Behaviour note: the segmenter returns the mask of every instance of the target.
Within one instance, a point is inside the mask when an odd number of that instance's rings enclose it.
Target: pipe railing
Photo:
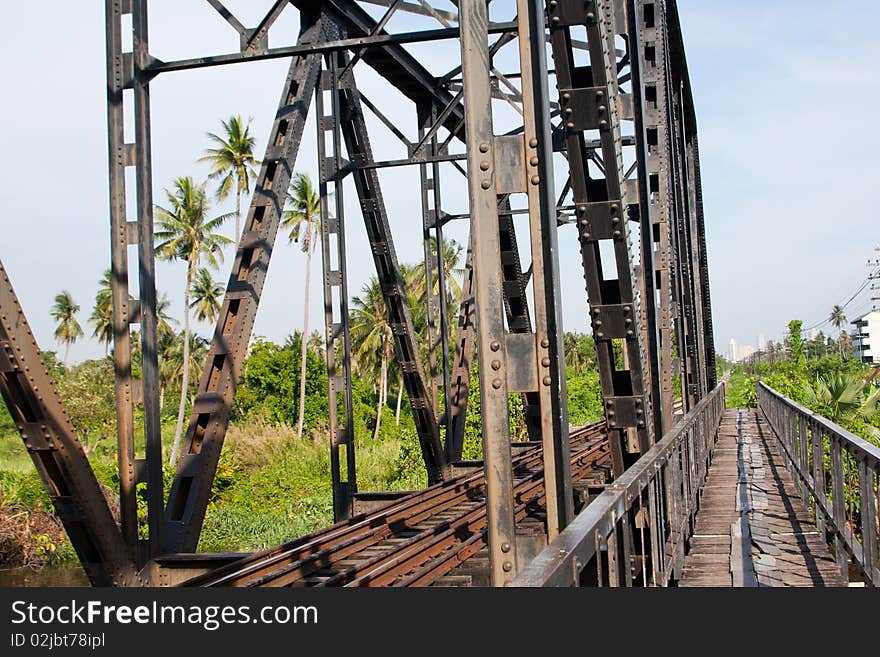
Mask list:
[[[680,577],[686,544],[692,532],[701,492],[712,458],[725,405],[725,385],[723,381],[656,444],[580,513],[568,527],[524,568],[512,582],[512,586],[527,587],[562,586],[665,586]]]
[[[805,505],[811,510],[822,539],[833,541],[835,556],[844,577],[848,576],[850,560],[862,574],[866,585],[877,586],[880,582],[878,563],[878,485],[880,481],[880,449],[827,419],[815,413],[759,382],[757,386],[758,407],[770,424],[782,448],[786,463]]]

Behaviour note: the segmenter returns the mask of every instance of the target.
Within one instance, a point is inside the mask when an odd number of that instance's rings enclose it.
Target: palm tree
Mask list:
[[[80,306],[76,304],[70,292],[65,290],[54,297],[54,303],[50,312],[57,323],[56,329],[54,334],[59,343],[65,345],[64,363],[67,364],[70,345],[76,342],[78,338],[84,336],[83,329],[74,315],[80,310]]]
[[[377,415],[373,438],[378,438],[383,408],[387,400],[388,364],[393,352],[393,333],[388,319],[384,298],[377,279],[373,276],[365,287],[361,296],[352,298],[352,315],[350,319],[351,338],[355,348],[355,357],[359,371],[363,374],[379,370],[379,397],[377,407]]]
[[[203,322],[214,323],[220,310],[224,288],[213,280],[210,272],[207,268],[201,267],[192,283],[190,292],[192,297],[190,308],[194,309],[196,319]]]
[[[170,386],[176,383],[181,372],[174,358],[176,337],[173,332],[169,334],[160,333],[158,338],[159,384],[160,413],[164,406],[165,393]]]
[[[845,333],[844,328],[846,325],[847,320],[843,308],[839,305],[834,305],[832,310],[827,320],[841,332],[838,338],[838,345],[841,358],[845,358],[844,347],[844,337]]]
[[[228,218],[228,214],[208,219],[210,206],[203,185],[196,185],[190,177],[179,177],[174,182],[174,192],[165,189],[169,207],[156,206],[157,231],[155,236],[159,242],[155,252],[162,258],[168,260],[182,260],[187,264],[184,292],[184,325],[182,386],[179,410],[170,461],[172,465],[176,464],[182,432],[189,378],[190,321],[189,316],[191,287],[201,259],[205,258],[215,269],[223,259],[222,247],[232,240],[216,232]]]
[[[856,375],[836,371],[828,375],[817,377],[814,385],[806,391],[811,406],[820,410],[822,414],[833,422],[844,426],[851,425],[854,421],[861,420],[866,423],[865,428],[872,438],[876,439],[880,438],[880,430],[870,424],[880,418],[880,387],[866,393],[871,383]]]
[[[324,338],[317,330],[313,330],[310,334],[308,340],[308,348],[316,354],[319,355],[324,356],[325,344]]]
[[[114,338],[113,331],[111,271],[108,267],[104,273],[100,281],[95,303],[89,321],[94,328],[93,335],[103,343],[105,348],[105,358],[108,354],[108,349]],[[157,332],[159,339],[167,335],[174,336],[174,331],[172,324],[177,322],[169,314],[170,301],[164,293],[157,301],[156,309],[157,319]],[[129,294],[129,301],[134,299]]]
[[[111,271],[108,267],[104,272],[99,284],[95,302],[89,322],[93,327],[93,337],[97,338],[104,346],[104,356],[108,356],[109,346],[113,340],[113,325],[111,279]]]
[[[207,149],[206,153],[199,161],[210,163],[211,169],[209,180],[220,180],[215,194],[218,200],[225,200],[234,189],[236,197],[235,226],[234,242],[237,243],[240,237],[241,203],[242,194],[250,192],[250,183],[258,177],[255,166],[260,163],[254,157],[255,138],[250,134],[250,119],[245,126],[241,117],[235,114],[227,121],[221,121],[225,137],[212,133],[207,135],[216,147]]]
[[[442,239],[442,251],[443,273],[447,286],[446,297],[448,311],[454,316],[456,306],[461,297],[461,287],[458,281],[464,270],[460,266],[464,248],[452,239]],[[425,267],[415,267],[411,280],[414,286],[414,293],[419,303],[424,304],[426,300],[426,280]],[[431,236],[429,245],[433,258],[433,267],[434,275],[432,283],[432,291],[433,295],[439,295],[439,276],[436,269],[437,255],[437,239]]]
[[[311,259],[320,234],[321,210],[320,198],[313,188],[310,178],[305,174],[298,172],[291,181],[286,200],[288,209],[284,211],[282,218],[282,226],[290,231],[288,237],[290,243],[301,243],[301,251],[306,254],[306,268],[301,355],[300,391],[298,413],[297,436],[302,437],[304,415],[306,364],[309,315]]]
[[[169,336],[174,337],[175,331],[172,325],[178,322],[169,315],[170,301],[164,292],[161,297],[157,301],[156,307],[157,321],[157,335],[159,339]]]
[[[565,332],[563,336],[563,341],[566,366],[571,367],[574,372],[580,372],[582,363],[580,358],[579,341],[577,334],[569,332]]]

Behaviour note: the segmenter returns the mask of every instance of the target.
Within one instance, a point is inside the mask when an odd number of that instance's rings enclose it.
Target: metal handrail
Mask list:
[[[758,406],[771,426],[782,447],[787,467],[795,481],[804,503],[813,512],[820,535],[827,541],[829,531],[834,542],[836,558],[844,578],[848,576],[850,558],[868,585],[877,586],[880,582],[878,563],[878,491],[880,479],[880,449],[845,429],[759,382],[757,386]]]
[[[691,534],[701,492],[711,461],[725,404],[725,383],[722,382],[631,467],[580,513],[566,529],[528,564],[510,584],[517,587],[572,586],[663,586],[680,577],[686,543]]]

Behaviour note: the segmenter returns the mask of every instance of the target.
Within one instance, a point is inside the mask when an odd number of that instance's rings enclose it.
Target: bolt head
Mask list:
[[[501,548],[502,552],[506,553],[510,552],[511,548],[510,544],[506,542],[502,544]]]
[[[501,362],[497,360],[493,360],[491,364],[492,369],[496,371],[500,370],[501,366]]]
[[[510,572],[512,569],[512,563],[510,562],[504,562],[502,566],[503,570],[506,572]]]
[[[499,341],[493,341],[490,345],[490,349],[495,352],[499,351],[501,346]]]
[[[487,190],[490,188],[491,184],[489,180],[482,180],[481,185],[482,189]]]
[[[603,120],[599,122],[599,128],[604,130],[605,129],[608,127],[608,122],[604,120]]]
[[[549,367],[551,363],[551,362],[549,358],[546,357],[542,359],[542,366],[545,367]]]
[[[495,378],[492,383],[493,388],[497,390],[501,388],[502,384],[502,380]]]
[[[536,148],[538,145],[538,140],[535,138],[531,138],[529,142],[529,146],[532,148]]]
[[[551,377],[547,376],[543,378],[543,384],[546,386],[550,386],[552,382],[552,381]]]
[[[545,338],[543,338],[541,342],[542,349],[543,348],[549,348],[550,344],[550,343],[549,339]]]
[[[479,147],[479,151],[482,153],[487,153],[489,150],[489,144],[485,142],[482,142]]]
[[[481,170],[486,171],[489,169],[489,162],[484,160],[480,164],[480,166]]]
[[[531,177],[531,183],[534,185],[538,185],[540,182],[540,176],[536,175]]]
[[[538,166],[539,162],[538,158],[536,157],[532,157],[530,160],[530,165],[533,166]]]

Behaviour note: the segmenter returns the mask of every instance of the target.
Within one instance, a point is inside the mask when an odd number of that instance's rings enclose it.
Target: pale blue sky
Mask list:
[[[789,318],[802,318],[807,326],[824,319],[833,304],[845,301],[866,276],[865,263],[880,240],[873,190],[877,180],[875,157],[880,141],[872,123],[880,97],[874,65],[880,52],[874,31],[880,11],[870,2],[787,1],[722,3],[679,0],[699,122],[717,348],[724,353],[732,336],[741,344],[755,343],[757,333],[779,339]],[[19,26],[0,41],[3,137],[0,170],[0,253],[42,348],[55,348],[48,309],[56,292],[68,288],[82,307],[80,318],[85,327],[100,274],[109,262],[103,2],[57,3],[49,12],[33,3],[14,3],[4,11],[9,24]],[[233,112],[252,117],[259,148],[263,148],[288,62],[274,61],[160,76],[152,86],[154,178],[157,202],[175,175],[205,176],[204,167],[193,163],[207,145],[204,134]],[[151,35],[154,55],[163,59],[235,49],[236,36],[203,0],[152,0]],[[278,341],[302,324],[304,257],[279,237],[255,331]],[[417,172],[383,173],[384,191],[402,260],[414,262],[420,252]],[[581,331],[588,325],[576,243],[561,232],[565,327]],[[372,270],[352,193],[348,193],[351,290],[356,293]],[[172,298],[172,313],[181,316],[183,267],[159,263],[158,286]],[[315,174],[314,124],[308,124],[296,169]],[[268,0],[225,3],[248,24],[255,23]],[[317,260],[312,286],[312,327],[321,328],[323,306]],[[102,347],[88,338],[71,348],[72,360],[101,355]],[[433,70],[446,68],[440,44],[418,52]],[[296,14],[290,9],[273,33],[273,39],[296,33]],[[368,72],[360,82],[380,102],[389,89]],[[387,112],[408,134],[413,132],[411,112],[401,106]],[[385,131],[373,133],[374,149],[396,156]],[[462,210],[463,178],[448,198],[450,211]],[[850,305],[853,316],[868,305],[864,294]],[[464,231],[456,226],[449,233],[463,242]],[[216,277],[225,283],[229,262]]]

